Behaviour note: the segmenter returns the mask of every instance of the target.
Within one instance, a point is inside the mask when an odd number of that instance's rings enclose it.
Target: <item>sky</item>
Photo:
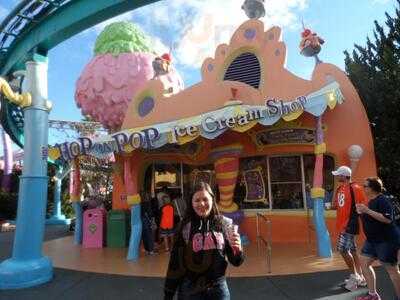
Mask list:
[[[163,0],[121,15],[97,25],[65,41],[49,51],[49,68],[48,75],[49,99],[54,103],[49,119],[62,120],[81,120],[82,116],[74,101],[75,84],[84,67],[93,57],[93,48],[97,36],[107,24],[121,20],[133,22],[141,28],[151,41],[154,49],[160,54],[172,50],[174,65],[188,87],[200,81],[200,68],[204,59],[213,55],[217,45],[228,42],[231,35],[247,18],[240,7],[245,0]],[[314,64],[314,59],[301,56],[298,50],[303,21],[307,28],[310,28],[324,38],[325,43],[319,56],[322,61],[334,64],[344,70],[344,50],[352,51],[355,44],[364,45],[367,36],[373,37],[374,19],[383,25],[386,11],[393,16],[396,6],[396,0],[265,0],[266,15],[262,20],[267,28],[275,24],[282,28],[283,38],[287,48],[287,60],[286,67],[295,74],[306,79],[310,78]],[[0,21],[4,18],[18,2],[18,0],[0,0]],[[63,139],[64,133],[54,134],[51,139]]]

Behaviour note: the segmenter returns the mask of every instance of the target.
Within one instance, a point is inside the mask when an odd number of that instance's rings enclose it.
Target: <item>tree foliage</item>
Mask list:
[[[397,0],[397,6],[394,17],[386,13],[385,28],[376,21],[374,23],[375,27],[372,41],[368,36],[365,46],[356,45],[351,55],[345,50],[345,59],[346,71],[358,92],[366,109],[371,125],[375,146],[378,168],[378,174],[383,180],[390,193],[400,196],[400,86],[400,0]]]

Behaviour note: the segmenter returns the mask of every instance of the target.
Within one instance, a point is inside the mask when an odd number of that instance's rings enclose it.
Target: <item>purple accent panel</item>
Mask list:
[[[318,145],[323,143],[324,141],[324,135],[322,127],[322,116],[319,116],[317,119],[316,137],[316,141]]]
[[[246,29],[244,33],[245,38],[249,40],[253,39],[256,35],[256,30],[252,28],[248,28],[250,29]]]
[[[138,112],[140,117],[144,117],[149,114],[154,107],[154,100],[152,97],[148,96],[141,101],[138,107]]]

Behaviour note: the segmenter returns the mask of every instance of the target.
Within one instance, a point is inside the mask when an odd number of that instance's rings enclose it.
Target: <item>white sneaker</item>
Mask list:
[[[351,274],[344,287],[346,289],[350,291],[353,291],[357,290],[358,286],[359,276],[355,275],[356,274]]]
[[[362,276],[357,275],[357,283],[358,287],[366,287],[367,285],[367,283],[364,277]],[[340,285],[344,285],[348,283],[350,279],[350,277],[346,279],[345,279],[343,283]]]

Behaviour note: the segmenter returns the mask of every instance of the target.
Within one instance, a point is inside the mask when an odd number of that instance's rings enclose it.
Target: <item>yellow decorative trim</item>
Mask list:
[[[315,199],[316,198],[324,198],[325,196],[325,189],[321,188],[312,188],[311,191],[311,198]]]
[[[324,143],[320,143],[322,144],[315,145],[314,154],[317,155],[326,153],[326,144]]]
[[[15,93],[5,79],[4,79],[0,77],[0,92],[4,94],[6,98],[10,100],[10,102],[11,102],[19,106],[24,107],[30,106],[32,103],[32,99],[30,94],[29,93],[25,93],[19,94],[20,93]]]
[[[254,126],[258,124],[258,121],[254,120],[253,121],[249,121],[249,123],[245,125],[240,125],[237,123],[236,122],[235,126],[230,129],[236,132],[242,133],[247,131],[254,127]]]
[[[200,136],[200,131],[198,130],[195,135],[192,136],[188,135],[188,134],[182,137],[181,136],[177,137],[177,141],[179,145],[182,145],[190,142],[194,140]]]
[[[282,116],[282,118],[286,121],[291,121],[295,120],[302,115],[303,111],[304,110],[298,110],[300,111],[296,111],[292,113]]]
[[[238,176],[238,171],[231,171],[233,172],[228,172],[220,173],[216,174],[216,178],[219,179],[232,179]]]
[[[137,195],[128,195],[127,198],[127,204],[131,206],[136,205],[141,203],[141,198],[139,194],[135,194]]]
[[[79,202],[81,197],[81,195],[70,195],[70,201],[73,202]]]
[[[48,155],[51,160],[55,160],[58,159],[61,155],[59,148],[53,147],[55,148],[50,148],[48,152]]]
[[[332,91],[327,94],[326,93],[327,100],[327,104],[331,110],[334,109],[337,103],[337,99],[334,92]]]
[[[218,159],[214,164],[214,167],[218,166],[218,165],[227,163],[233,161],[237,160],[235,159],[237,158],[220,158],[222,159]]]
[[[234,202],[232,202],[227,205],[222,204],[224,203],[219,203],[218,206],[220,212],[222,212],[229,213],[234,212],[238,210],[238,205]]]
[[[133,151],[135,149],[129,144],[125,144],[123,147],[123,149],[125,153],[129,153]]]
[[[232,192],[234,189],[236,185],[237,184],[231,184],[233,185],[223,186],[219,186],[219,191],[222,192]]]
[[[228,150],[241,150],[243,147],[243,145],[239,143],[234,143],[236,144],[231,144],[229,145],[216,148],[215,147],[212,151],[212,153],[217,152]]]

